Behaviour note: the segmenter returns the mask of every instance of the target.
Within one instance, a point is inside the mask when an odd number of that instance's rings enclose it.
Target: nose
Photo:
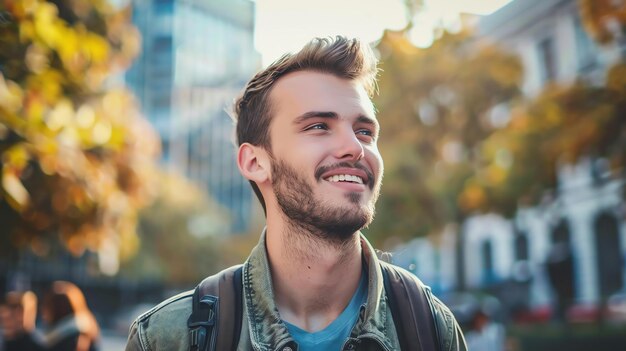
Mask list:
[[[362,144],[355,134],[351,127],[346,129],[337,134],[336,146],[335,151],[335,157],[340,160],[349,161],[357,161],[361,160],[364,156],[364,149]]]

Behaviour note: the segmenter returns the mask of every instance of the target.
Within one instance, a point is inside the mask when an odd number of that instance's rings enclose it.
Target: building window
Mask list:
[[[552,244],[567,244],[569,247],[570,241],[570,230],[568,222],[564,219],[561,219],[557,225],[552,232]]]
[[[604,212],[597,217],[594,224],[595,234],[595,241],[597,261],[597,269],[600,292],[601,296],[605,298],[618,291],[623,288],[623,275],[624,259],[621,250],[621,246],[618,221],[614,215]]]
[[[481,251],[482,265],[482,283],[485,285],[489,285],[494,284],[496,280],[494,267],[493,256],[493,251],[492,244],[489,240],[482,243]]]
[[[521,232],[516,235],[515,240],[515,257],[517,261],[524,261],[529,259],[528,237],[527,237],[526,233]]]
[[[537,49],[538,49],[540,72],[541,78],[541,82],[544,83],[552,81],[556,78],[556,60],[554,46],[554,40],[550,37],[548,37],[538,42]]]

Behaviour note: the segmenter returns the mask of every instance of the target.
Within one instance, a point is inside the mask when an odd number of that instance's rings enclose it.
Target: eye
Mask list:
[[[375,140],[374,132],[372,130],[368,129],[359,129],[355,131],[355,134],[362,139],[366,141],[371,141]]]
[[[328,126],[324,123],[317,123],[307,127],[304,129],[305,131],[314,130],[328,130]]]

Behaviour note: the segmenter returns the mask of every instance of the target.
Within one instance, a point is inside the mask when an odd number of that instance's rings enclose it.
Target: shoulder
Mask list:
[[[139,350],[143,351],[158,350],[189,350],[189,331],[187,322],[192,313],[194,290],[189,290],[168,299],[138,317],[133,323],[130,329],[126,350],[130,351]],[[235,265],[206,278],[198,285],[202,295],[209,294],[220,296],[220,286],[231,286],[232,280],[235,273],[243,265]]]
[[[430,292],[429,298],[437,330],[439,331],[440,340],[444,351],[452,351],[457,350],[462,351],[467,349],[462,331],[453,314],[447,306]]]
[[[419,291],[423,292],[427,300],[432,313],[436,331],[439,337],[443,351],[463,351],[467,350],[462,332],[454,316],[448,307],[432,293],[430,287],[425,284],[415,275],[404,269],[386,262],[381,262],[382,268],[387,270],[390,274],[390,280],[396,279],[401,280],[410,284],[415,284]]]
[[[155,350],[184,350],[188,349],[188,333],[187,322],[192,310],[192,301],[193,289],[169,298],[138,317],[133,323],[130,330],[129,337],[126,350],[140,350],[144,351]]]

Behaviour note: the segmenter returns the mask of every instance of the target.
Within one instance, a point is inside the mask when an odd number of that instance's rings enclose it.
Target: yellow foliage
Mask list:
[[[22,211],[28,204],[29,200],[29,196],[28,192],[22,183],[17,174],[18,171],[14,168],[4,166],[2,170],[2,187],[6,195],[5,197],[8,201],[11,206],[18,211]]]
[[[623,33],[626,26],[626,5],[623,1],[607,0],[578,0],[579,10],[583,24],[587,30],[596,41],[602,44],[607,44],[613,42],[619,34],[614,31],[615,28],[614,23],[620,27],[617,29]]]
[[[23,97],[23,91],[20,86],[16,83],[10,80],[5,80],[1,71],[0,74],[0,108],[6,109],[10,113],[16,113],[21,109]]]
[[[39,96],[43,99],[42,103],[49,104],[55,104],[63,92],[63,85],[67,83],[60,71],[51,68],[43,71],[41,74],[31,75],[26,79],[26,88],[31,92]],[[32,119],[38,117],[40,120],[42,116],[31,116]]]
[[[120,239],[120,243],[119,247],[120,251],[120,261],[127,261],[137,253],[140,247],[140,240],[135,230],[128,230],[122,231],[119,235]]]
[[[35,10],[33,21],[34,25],[36,39],[42,41],[44,45],[57,50],[66,40],[72,41],[71,32],[66,30],[66,26],[64,22],[58,19],[58,10],[54,4],[47,2],[39,2]]]
[[[107,143],[111,139],[112,131],[112,127],[110,122],[105,120],[101,120],[96,122],[92,129],[92,134],[90,139],[94,142],[95,145],[103,145]]]
[[[81,44],[82,50],[86,53],[93,63],[100,64],[104,62],[108,58],[109,46],[106,40],[100,36],[90,33],[86,33],[82,39],[81,37]]]
[[[20,170],[24,168],[29,160],[30,156],[26,145],[22,143],[16,144],[11,147],[2,153],[2,160],[3,166],[16,170]]]
[[[461,194],[460,194],[458,198],[458,204],[464,211],[469,212],[475,211],[481,209],[485,205],[487,198],[485,191],[482,187],[474,183],[467,183]]]
[[[35,38],[36,32],[35,27],[33,22],[29,20],[25,20],[24,22],[20,23],[19,28],[19,38],[22,43],[30,42],[31,41]]]
[[[9,245],[29,245],[44,254],[49,233],[57,233],[72,253],[80,254],[86,249],[95,249],[104,241],[126,245],[125,256],[135,251],[137,240],[135,231],[138,209],[150,202],[155,185],[154,172],[158,155],[158,136],[142,116],[134,99],[124,90],[109,91],[102,84],[117,70],[127,66],[137,53],[137,31],[131,25],[129,11],[114,9],[107,0],[62,1],[65,11],[71,12],[70,16],[61,16],[54,2],[43,0],[12,0],[7,9],[18,23],[3,33],[5,41],[0,42],[0,56],[14,62],[9,72],[0,67],[0,140],[4,142],[1,152],[2,191],[0,197],[14,208],[0,213],[0,220],[15,223],[10,229],[13,240]],[[122,49],[120,43],[127,40],[126,48]],[[4,50],[3,45],[12,45],[10,50]]]
[[[51,131],[55,132],[70,125],[74,118],[74,111],[72,103],[69,99],[63,97],[53,108],[47,115],[45,119],[45,123]]]
[[[92,106],[88,104],[82,104],[78,109],[76,113],[76,123],[78,127],[83,128],[87,128],[91,127],[96,119],[95,112]]]
[[[560,126],[561,125],[563,116],[560,107],[553,103],[551,103],[546,106],[545,120],[541,122],[546,124],[548,128]]]
[[[506,170],[503,168],[497,165],[490,165],[487,169],[487,179],[490,185],[495,187],[499,186],[505,181],[507,174]]]
[[[43,46],[36,43],[32,43],[28,48],[26,54],[25,63],[30,71],[36,74],[40,74],[45,70],[49,68],[49,50]]]
[[[626,63],[620,63],[610,68],[607,74],[607,87],[620,93],[626,95]]]

